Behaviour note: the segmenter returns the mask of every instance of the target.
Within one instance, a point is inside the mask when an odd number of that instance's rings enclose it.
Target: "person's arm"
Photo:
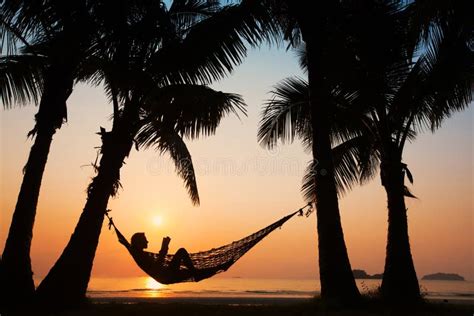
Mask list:
[[[129,242],[128,241],[118,229],[115,229],[118,239],[118,241],[128,249],[130,249],[131,246]]]

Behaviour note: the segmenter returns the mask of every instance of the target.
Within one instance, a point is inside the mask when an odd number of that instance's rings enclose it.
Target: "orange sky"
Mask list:
[[[167,156],[160,156],[152,150],[140,152],[133,151],[122,170],[123,191],[108,204],[116,223],[126,236],[138,231],[147,232],[151,250],[158,250],[163,236],[172,236],[170,252],[184,246],[190,251],[204,250],[221,245],[248,235],[304,204],[299,189],[303,172],[310,157],[298,143],[282,146],[271,152],[262,149],[256,142],[256,132],[262,101],[269,97],[267,93],[273,84],[287,76],[300,73],[293,55],[282,51],[263,49],[253,52],[233,76],[215,85],[217,89],[242,94],[249,106],[249,116],[240,121],[233,117],[225,119],[216,136],[190,143],[189,147],[194,159],[202,206],[193,207]],[[404,158],[414,175],[415,184],[412,188],[419,200],[408,200],[410,236],[415,264],[419,276],[440,271],[457,273],[474,280],[473,261],[473,147],[473,111],[470,109],[451,118],[435,135],[425,134],[408,147]],[[78,85],[68,102],[69,121],[55,136],[45,173],[37,213],[32,250],[33,269],[38,277],[44,276],[64,247],[77,221],[85,201],[85,189],[94,173],[89,164],[94,161],[100,140],[96,133],[100,126],[109,127],[108,119],[111,109],[101,90]],[[222,276],[300,278],[317,276],[317,259],[316,220],[314,214],[309,218],[294,218],[259,244]],[[383,272],[386,236],[386,199],[378,177],[370,184],[352,191],[341,200],[342,220],[352,267],[364,269],[371,273]],[[0,145],[0,242],[3,248],[22,177],[21,171],[32,143],[25,136],[32,127],[36,108],[31,106],[1,112]],[[115,235],[104,226],[92,275],[119,277],[144,275],[115,240]],[[164,222],[158,226],[153,223],[154,216],[160,216]]]

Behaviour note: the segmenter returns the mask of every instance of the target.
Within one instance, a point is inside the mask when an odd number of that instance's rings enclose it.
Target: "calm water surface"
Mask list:
[[[143,298],[164,297],[258,297],[281,298],[309,298],[319,293],[320,289],[319,280],[307,279],[258,279],[236,278],[214,278],[195,283],[185,283],[170,285],[162,285],[147,276],[137,278],[123,278],[119,279],[109,278],[93,278],[89,285],[88,296],[95,298],[103,297]],[[474,281],[425,281],[421,280],[420,285],[427,298],[466,300],[474,300]],[[363,293],[375,289],[380,285],[380,280],[357,280],[358,287]]]

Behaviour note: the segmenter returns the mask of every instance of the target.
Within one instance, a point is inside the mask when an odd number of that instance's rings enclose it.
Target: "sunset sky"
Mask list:
[[[234,117],[225,118],[215,136],[188,143],[195,165],[201,201],[201,207],[193,207],[180,178],[176,175],[168,157],[159,155],[154,150],[132,151],[121,171],[122,190],[109,204],[115,223],[128,238],[135,232],[145,232],[150,242],[149,251],[159,251],[162,236],[171,236],[170,253],[183,246],[191,252],[217,247],[241,238],[262,228],[304,204],[300,191],[301,178],[311,155],[304,152],[299,142],[281,146],[269,153],[257,143],[256,133],[262,105],[273,85],[287,76],[301,75],[294,53],[283,50],[262,48],[251,52],[245,62],[232,75],[212,86],[219,90],[241,94],[248,105],[248,116],[240,120]],[[419,278],[428,273],[443,272],[459,273],[468,279],[474,279],[473,250],[473,111],[471,106],[467,111],[453,115],[436,134],[425,133],[407,147],[404,159],[416,179],[411,189],[418,198],[407,200],[412,253]],[[36,218],[32,250],[33,269],[37,277],[44,276],[60,254],[73,231],[85,202],[87,185],[94,174],[91,164],[96,158],[100,137],[95,134],[101,126],[109,128],[112,108],[100,89],[78,84],[68,102],[68,121],[55,136],[44,175]],[[264,240],[221,276],[227,277],[318,278],[317,259],[316,216],[307,218],[296,217]],[[387,220],[385,193],[377,177],[372,183],[355,189],[340,200],[342,222],[352,267],[365,270],[369,273],[382,273],[384,264]],[[0,148],[0,243],[3,248],[20,186],[23,168],[32,143],[25,135],[33,126],[36,107],[28,106],[9,110],[1,110]],[[117,241],[114,232],[107,230],[105,221],[93,270],[93,277],[127,277],[144,275]]]

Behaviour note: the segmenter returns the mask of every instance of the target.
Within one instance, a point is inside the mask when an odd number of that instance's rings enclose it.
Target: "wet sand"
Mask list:
[[[394,316],[398,315],[409,316],[472,316],[474,312],[474,302],[470,300],[464,300],[443,302],[439,300],[431,301],[415,306],[403,306],[387,307],[378,302],[367,302],[357,308],[339,308],[325,306],[315,299],[295,298],[247,297],[167,297],[165,298],[95,298],[90,300],[88,305],[83,308],[58,314],[71,316],[94,315],[110,316],[135,315],[145,316],[149,315],[160,316],[175,316],[179,315],[188,316],[200,315],[205,316],[285,316],[306,315],[343,316],[366,316],[385,315]]]
[[[440,300],[428,301],[412,306],[400,304],[396,306],[388,307],[379,301],[367,300],[357,307],[350,308],[327,306],[317,299],[278,297],[169,297],[142,298],[109,297],[105,298],[91,298],[82,307],[60,312],[60,311],[51,312],[34,310],[4,314],[13,316],[20,315],[28,315],[83,316],[129,316],[133,315],[146,316],[231,316],[307,316],[313,315],[332,316],[373,316],[377,315],[394,316],[472,316],[474,312],[474,302],[470,300],[454,300],[446,302]]]

